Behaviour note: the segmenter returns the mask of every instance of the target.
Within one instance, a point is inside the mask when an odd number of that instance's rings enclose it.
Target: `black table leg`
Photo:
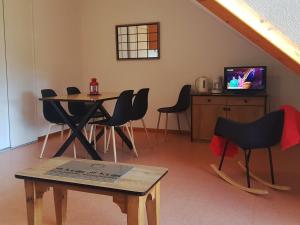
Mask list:
[[[69,116],[61,105],[55,103],[55,101],[50,101],[52,105],[64,121],[70,128],[73,131],[69,138],[67,139],[54,156],[55,157],[61,156],[76,137],[81,143],[87,151],[91,157],[95,160],[102,160],[91,144],[87,141],[86,137],[83,135],[81,131],[83,127],[84,127],[95,112],[102,103],[100,102],[95,102],[88,112],[82,119],[78,125],[77,125],[71,120]]]
[[[128,147],[129,149],[133,149],[133,146],[130,140],[125,134],[120,127],[115,127],[115,130],[118,134]],[[99,107],[100,111],[103,113],[106,118],[110,118],[111,117],[109,113],[107,111],[103,106],[102,103]],[[100,139],[104,132],[103,131],[102,129],[97,135],[96,138],[96,140]]]

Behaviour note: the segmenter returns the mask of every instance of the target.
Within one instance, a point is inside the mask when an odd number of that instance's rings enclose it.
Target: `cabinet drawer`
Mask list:
[[[192,103],[195,104],[207,104],[211,105],[222,104],[222,105],[226,104],[226,97],[210,96],[193,96],[193,98]]]
[[[264,106],[265,104],[265,98],[257,97],[231,97],[227,99],[227,103],[229,106],[232,105],[245,105],[260,106]]]

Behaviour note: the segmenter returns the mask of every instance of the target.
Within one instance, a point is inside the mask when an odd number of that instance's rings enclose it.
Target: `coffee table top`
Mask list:
[[[121,163],[116,163],[101,161],[68,158],[66,157],[57,157],[45,161],[39,165],[31,168],[26,169],[16,173],[15,178],[24,179],[57,183],[93,188],[106,191],[111,191],[136,195],[144,195],[168,172],[167,168],[156,167]]]

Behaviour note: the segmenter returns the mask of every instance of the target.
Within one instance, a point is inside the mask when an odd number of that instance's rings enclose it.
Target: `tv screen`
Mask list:
[[[265,91],[266,87],[266,67],[264,66],[247,66],[243,67],[225,67],[224,70],[224,90],[229,91],[243,91],[241,90],[250,91]]]

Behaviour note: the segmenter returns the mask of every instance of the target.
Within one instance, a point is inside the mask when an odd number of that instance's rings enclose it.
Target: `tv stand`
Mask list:
[[[261,117],[266,113],[267,97],[266,93],[250,93],[246,95],[237,93],[234,94],[230,93],[222,93],[220,94],[192,94],[191,123],[192,124],[191,139],[193,141],[209,141],[213,135],[216,122],[218,117],[222,117],[241,122],[251,122]]]
[[[231,96],[249,96],[247,97],[256,96],[267,96],[267,95],[264,91],[262,92],[256,91],[258,92],[254,91],[253,92],[251,91],[246,92],[244,91],[236,91],[232,92],[229,91],[221,93],[219,95],[229,96],[233,95]]]

